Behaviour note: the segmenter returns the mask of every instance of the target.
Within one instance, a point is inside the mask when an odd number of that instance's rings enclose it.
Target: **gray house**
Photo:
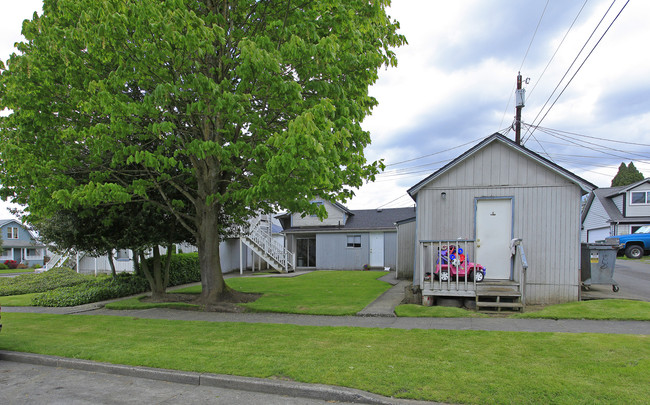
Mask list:
[[[36,265],[42,266],[44,263],[46,248],[42,243],[38,242],[35,235],[21,223],[14,219],[0,220],[0,231],[2,238],[2,254],[0,257],[0,263],[10,260],[16,261],[19,264],[23,264],[29,267]]]
[[[415,216],[414,207],[371,210],[351,210],[340,204],[318,199],[311,202],[324,206],[329,216],[322,221],[316,216],[304,216],[294,213],[288,213],[278,216],[284,229],[287,250],[295,254],[295,269],[361,270],[365,267],[380,269],[395,269],[397,262],[397,234],[396,223]]]
[[[582,213],[582,224],[581,241],[586,242],[594,242],[612,236],[634,233],[639,227],[650,224],[650,179],[645,179],[631,185],[607,188],[599,188],[590,193]]]
[[[580,217],[581,197],[596,188],[592,184],[496,132],[407,191],[417,203],[416,224],[416,260],[414,272],[414,285],[420,288],[424,298],[459,297],[475,301],[477,306],[494,307],[521,307],[526,304],[550,304],[577,300],[579,295],[580,235]],[[487,268],[484,282],[476,283],[465,272],[464,277],[439,277],[445,271],[443,256],[451,245],[463,250],[463,263],[479,263]]]

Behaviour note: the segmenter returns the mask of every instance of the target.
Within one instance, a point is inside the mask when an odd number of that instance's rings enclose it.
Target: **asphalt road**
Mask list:
[[[617,258],[613,276],[613,279],[619,284],[619,292],[613,293],[611,285],[593,285],[589,291],[583,292],[583,298],[620,298],[650,301],[650,256],[646,256],[640,260],[632,260]]]
[[[0,361],[0,403],[9,405],[28,404],[64,404],[68,405],[125,404],[225,404],[294,405],[331,404],[331,401],[292,397],[255,392],[251,392],[197,385],[175,383],[103,373],[6,361]]]

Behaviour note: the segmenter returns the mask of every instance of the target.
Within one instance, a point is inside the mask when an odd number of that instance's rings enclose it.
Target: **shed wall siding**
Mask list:
[[[397,270],[397,279],[408,279],[412,278],[414,273],[415,253],[416,242],[415,241],[416,221],[413,221],[398,225]]]
[[[528,275],[527,302],[531,304],[553,303],[578,300],[578,274],[580,254],[580,204],[581,190],[577,185],[558,175],[536,162],[495,142],[467,159],[460,165],[443,174],[421,189],[418,194],[418,240],[451,240],[459,238],[475,239],[475,199],[486,197],[505,197],[513,199],[514,214],[513,233],[514,238],[522,238],[529,264]],[[446,198],[442,198],[441,192],[446,192]]]
[[[388,267],[393,270],[396,268],[397,254],[397,232],[384,232],[384,267]]]

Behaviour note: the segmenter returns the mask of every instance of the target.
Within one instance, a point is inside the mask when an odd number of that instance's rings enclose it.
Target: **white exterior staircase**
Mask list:
[[[243,228],[241,232],[240,240],[257,255],[272,267],[277,270],[285,273],[294,271],[294,254],[286,249],[283,245],[279,243],[272,238],[271,222],[269,216],[258,216],[251,221],[247,229]]]

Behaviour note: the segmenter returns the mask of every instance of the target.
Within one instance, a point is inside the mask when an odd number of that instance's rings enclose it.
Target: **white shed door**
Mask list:
[[[370,233],[369,236],[370,240],[369,247],[369,267],[384,267],[384,233]]]
[[[482,265],[486,268],[486,279],[511,279],[511,264],[510,243],[512,235],[512,199],[485,199],[483,200],[477,200],[476,217],[476,262]]]

